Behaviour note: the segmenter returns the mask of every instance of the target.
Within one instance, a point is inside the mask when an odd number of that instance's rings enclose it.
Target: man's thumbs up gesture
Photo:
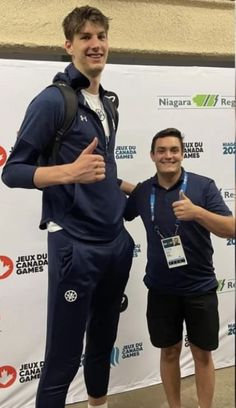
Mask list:
[[[177,219],[178,219],[186,221],[194,220],[195,219],[196,213],[198,207],[192,203],[190,199],[186,196],[182,190],[181,189],[179,195],[179,200],[174,202],[173,201],[172,207],[175,215]]]
[[[105,177],[105,164],[104,159],[102,155],[94,154],[94,150],[95,150],[99,141],[96,136],[91,143],[83,150],[79,156],[74,162],[65,164],[45,167],[38,167],[34,174],[34,183],[37,188],[42,188],[60,184],[66,184],[83,183],[81,184],[92,183],[102,181]]]
[[[97,146],[98,140],[96,136],[91,143],[83,150],[79,156],[73,163],[69,164],[69,170],[71,178],[71,183],[91,183],[100,181],[105,178],[105,164],[103,156],[93,153]]]

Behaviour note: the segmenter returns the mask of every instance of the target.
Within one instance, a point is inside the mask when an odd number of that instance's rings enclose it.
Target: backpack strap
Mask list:
[[[63,138],[65,134],[70,128],[74,120],[78,110],[78,98],[75,92],[72,87],[65,82],[61,81],[57,81],[47,87],[56,87],[61,93],[63,97],[64,105],[64,116],[62,126],[58,129],[56,129],[56,134],[53,143],[48,148],[46,153],[46,157],[51,157],[54,163],[56,163],[58,154]],[[117,110],[119,103],[118,97],[115,93],[106,91],[105,97],[106,97],[113,117],[116,129],[117,129],[119,116]],[[38,160],[38,166],[43,162],[40,157]]]
[[[50,155],[55,163],[57,158],[58,152],[60,148],[64,134],[69,130],[75,118],[78,108],[78,99],[76,94],[72,87],[62,81],[58,81],[48,86],[51,87],[55,87],[59,89],[63,97],[64,103],[64,117],[63,122],[61,128],[56,130],[56,134],[51,150]]]

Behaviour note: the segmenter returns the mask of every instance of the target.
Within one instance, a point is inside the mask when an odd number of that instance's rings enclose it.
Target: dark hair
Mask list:
[[[160,131],[153,137],[151,145],[151,153],[155,153],[154,152],[156,141],[157,139],[166,137],[171,136],[173,136],[179,139],[181,146],[182,153],[184,150],[183,136],[181,133],[178,129],[174,128],[167,128]]]
[[[99,24],[104,28],[107,34],[109,27],[109,22],[110,18],[106,17],[100,10],[94,7],[92,7],[88,6],[77,7],[72,10],[64,19],[62,24],[64,33],[66,39],[72,41],[75,34],[79,33],[87,21],[89,21],[95,24]]]

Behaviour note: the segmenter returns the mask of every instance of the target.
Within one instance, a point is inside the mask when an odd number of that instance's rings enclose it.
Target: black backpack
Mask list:
[[[47,151],[44,152],[43,156],[38,159],[38,165],[45,165],[45,157],[52,158],[53,162],[56,163],[57,156],[62,142],[63,137],[70,128],[74,120],[78,110],[78,98],[73,88],[66,83],[61,81],[58,81],[48,86],[51,87],[57,87],[60,91],[63,97],[64,103],[64,116],[63,123],[60,129],[57,128],[55,138],[52,145],[48,146]],[[107,98],[113,117],[116,129],[118,124],[118,112],[117,110],[119,103],[118,97],[115,93],[106,91],[105,97]]]

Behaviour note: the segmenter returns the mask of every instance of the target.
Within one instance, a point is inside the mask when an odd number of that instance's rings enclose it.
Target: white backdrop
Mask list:
[[[234,185],[234,160],[235,156],[233,94],[234,69],[214,68],[107,65],[103,75],[103,86],[118,93],[120,101],[120,124],[117,137],[116,156],[120,177],[135,183],[153,175],[155,169],[149,157],[151,140],[156,132],[166,127],[178,127],[185,135],[185,156],[184,165],[186,169],[214,178],[228,206],[233,210],[235,194]],[[43,361],[46,313],[47,269],[46,233],[37,229],[41,210],[41,192],[17,189],[12,190],[0,183],[0,342],[0,408],[33,408],[36,389]],[[159,352],[151,346],[146,328],[146,289],[142,281],[144,275],[146,252],[145,232],[140,219],[126,224],[136,243],[131,275],[126,291],[128,306],[121,314],[118,336],[111,358],[110,394],[160,383]],[[50,83],[55,73],[64,69],[66,64],[62,62],[52,62],[0,60],[1,118],[0,147],[0,169],[2,168],[13,145],[27,105],[39,91]],[[235,241],[212,237],[215,250],[214,260],[219,283],[220,345],[214,356],[216,368],[234,365],[234,337],[235,333],[234,302],[234,255]],[[67,404],[86,399],[83,377],[83,357],[80,369],[70,388]],[[194,370],[186,336],[185,336],[181,362],[182,376],[191,375]]]

